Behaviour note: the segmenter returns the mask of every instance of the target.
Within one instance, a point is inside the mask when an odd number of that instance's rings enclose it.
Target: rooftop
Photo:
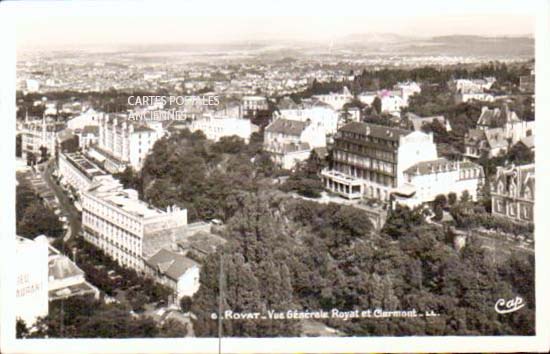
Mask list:
[[[366,136],[370,136],[382,139],[389,140],[393,140],[397,141],[402,136],[410,135],[411,131],[399,128],[379,125],[369,123],[357,122],[352,122],[343,126],[339,131],[346,132],[354,133]]]
[[[180,277],[186,273],[191,268],[200,266],[196,262],[182,255],[165,249],[161,249],[150,258],[145,260],[146,264],[172,279],[177,281]]]
[[[281,133],[287,135],[292,135],[299,136],[304,130],[308,124],[305,122],[280,118],[273,122],[268,126],[267,126],[265,130],[272,133]]]

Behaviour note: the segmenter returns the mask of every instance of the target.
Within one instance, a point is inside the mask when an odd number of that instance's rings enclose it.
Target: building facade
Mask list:
[[[503,110],[499,108],[491,109],[483,107],[475,129],[470,129],[464,139],[464,156],[470,158],[477,159],[485,154],[489,157],[495,157],[502,153],[507,152],[509,148],[524,138],[534,135],[535,122],[520,120],[514,111],[510,111],[506,105]]]
[[[372,124],[352,122],[342,127],[336,136],[333,152],[333,165],[331,169],[322,172],[324,182],[327,189],[344,197],[351,199],[364,197],[388,201],[393,190],[404,183],[404,177],[403,173],[406,169],[419,162],[437,159],[437,153],[432,134],[417,132]]]
[[[89,189],[92,184],[100,179],[100,177],[110,177],[110,175],[100,167],[90,160],[81,154],[77,153],[58,153],[58,173],[62,184],[72,186],[79,194]]]
[[[485,181],[484,172],[482,166],[468,161],[450,161],[444,158],[440,158],[435,160],[420,162],[410,167],[404,171],[405,183],[394,192],[394,198],[397,203],[408,206],[412,208],[425,203],[433,202],[438,195],[447,195],[454,192],[459,198],[465,190],[471,197],[474,202],[478,199],[478,192],[482,187]]]
[[[187,210],[171,207],[166,210],[156,208],[138,199],[137,191],[130,189],[123,189],[119,182],[115,180],[111,183],[99,183],[83,193],[82,206],[82,226],[85,239],[104,251],[121,265],[139,271],[145,270],[143,260],[168,244],[174,243],[179,234],[184,233],[187,222]]]
[[[41,155],[41,148],[46,148],[47,153],[51,156],[55,154],[58,135],[65,129],[65,125],[63,123],[47,120],[44,116],[43,119],[32,120],[28,120],[23,124],[21,132],[22,140],[22,154],[24,158],[29,153],[31,153],[38,157]]]
[[[286,109],[280,109],[278,113],[274,113],[275,118],[282,118],[290,120],[303,121],[311,120],[311,122],[322,126],[328,136],[336,133],[338,128],[339,116],[338,112],[326,104],[322,106],[301,107]]]
[[[264,150],[270,153],[274,162],[286,169],[291,169],[295,166],[297,162],[306,160],[309,156],[313,148],[326,147],[326,134],[324,128],[321,124],[313,124],[310,120],[304,121],[291,120],[279,118],[266,127],[264,133]]]
[[[105,167],[111,172],[118,172],[124,169],[128,165],[136,170],[140,170],[147,155],[155,143],[160,137],[158,131],[147,126],[132,121],[128,121],[126,115],[115,115],[111,117],[99,117],[99,136],[97,148],[95,149],[97,154],[102,155],[105,162]]]
[[[34,240],[16,236],[16,255],[15,259],[16,263],[16,285],[15,308],[16,316],[24,321],[28,327],[32,326],[38,318],[48,315],[48,240],[40,237]]]
[[[199,281],[200,267],[198,263],[183,255],[166,249],[162,249],[146,260],[145,274],[155,280],[156,282],[168,287],[172,290],[172,297],[175,303],[184,296],[192,297],[198,290],[200,285]]]
[[[195,120],[189,125],[190,132],[201,131],[206,135],[207,139],[215,141],[219,141],[219,139],[223,137],[236,136],[242,138],[247,144],[251,135],[255,130],[254,126],[249,119],[213,116],[207,116]]]
[[[491,187],[492,214],[505,217],[515,221],[524,222],[534,222],[535,178],[535,164],[528,164],[526,165],[503,167],[497,167],[496,177]]]
[[[333,93],[321,95],[315,95],[312,97],[326,104],[330,105],[333,109],[338,110],[342,109],[344,105],[352,100],[353,96],[347,87],[344,87],[340,93]]]

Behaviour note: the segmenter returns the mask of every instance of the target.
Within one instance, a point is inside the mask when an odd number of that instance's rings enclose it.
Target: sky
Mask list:
[[[322,1],[291,1],[287,0],[271,1],[234,0],[226,1],[184,1],[176,2],[160,1],[152,2],[144,0],[115,2],[97,1],[71,2],[19,2],[15,10],[17,46],[24,49],[39,47],[44,48],[70,46],[163,43],[212,43],[277,39],[316,41],[333,41],[350,34],[383,33],[424,37],[455,34],[493,36],[514,36],[533,35],[535,26],[535,14],[540,1],[518,0],[411,0],[357,1],[352,0]]]

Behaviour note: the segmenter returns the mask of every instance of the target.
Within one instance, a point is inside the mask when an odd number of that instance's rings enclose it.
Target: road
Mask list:
[[[64,238],[64,242],[68,241],[72,235],[78,235],[81,229],[81,215],[72,202],[68,197],[60,186],[56,184],[56,183],[52,176],[52,173],[54,169],[55,159],[51,159],[47,162],[46,166],[42,172],[42,177],[48,186],[55,194],[58,198],[62,214],[67,215],[69,225],[69,229]]]

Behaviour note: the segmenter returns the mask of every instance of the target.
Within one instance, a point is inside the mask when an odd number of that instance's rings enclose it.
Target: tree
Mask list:
[[[47,147],[41,145],[40,150],[41,161],[45,161],[48,159],[48,155],[49,156]]]
[[[24,320],[19,318],[16,321],[16,338],[20,339],[21,338],[27,338],[29,334],[29,330]]]
[[[159,329],[159,337],[168,338],[179,338],[186,337],[188,333],[188,328],[187,324],[184,324],[174,319],[168,319],[163,323]]]
[[[37,163],[37,159],[34,153],[30,152],[27,152],[26,154],[27,166],[33,166]]]
[[[457,197],[456,193],[452,192],[451,191],[448,195],[448,202],[449,206],[453,206],[455,205],[457,201]]]
[[[381,114],[382,112],[382,104],[381,99],[377,96],[376,96],[373,101],[371,105],[371,106],[374,110],[376,114]]]
[[[185,313],[189,312],[191,310],[192,302],[192,298],[188,296],[183,296],[180,300],[180,306],[181,310]]]
[[[21,157],[22,155],[22,134],[17,134],[16,137],[16,157]]]
[[[471,197],[468,191],[466,190],[464,190],[461,195],[460,200],[461,203],[466,203],[470,201],[471,199]]]

